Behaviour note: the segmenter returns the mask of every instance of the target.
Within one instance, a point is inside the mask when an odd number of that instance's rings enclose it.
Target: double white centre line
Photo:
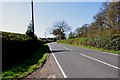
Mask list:
[[[109,66],[117,69],[120,69],[119,67],[115,66],[110,64],[97,59],[91,57],[83,54],[79,54],[81,55],[88,58],[96,61]]]

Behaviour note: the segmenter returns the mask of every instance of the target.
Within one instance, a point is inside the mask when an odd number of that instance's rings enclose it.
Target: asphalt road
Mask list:
[[[53,56],[56,63],[59,69],[59,70],[63,76],[63,78],[118,78],[119,72],[120,68],[118,64],[119,55],[115,55],[103,52],[92,50],[84,48],[80,48],[72,46],[70,46],[63,44],[54,43],[50,43],[48,44],[52,52],[52,56]]]

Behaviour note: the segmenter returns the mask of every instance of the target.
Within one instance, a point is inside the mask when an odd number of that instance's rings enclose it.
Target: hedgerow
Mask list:
[[[44,42],[43,41],[35,40],[34,40],[30,37],[25,34],[14,33],[6,32],[2,32],[2,70],[4,71],[8,69],[12,68],[12,66],[19,64],[32,54],[35,52],[33,51],[35,51],[42,46]]]
[[[120,50],[120,34],[116,34],[112,35],[104,35],[98,36],[94,38],[92,37],[88,37],[76,38],[64,40],[59,41],[62,43],[65,43],[77,45],[81,45],[90,46],[98,48],[102,48],[108,50],[116,50],[116,51]]]
[[[84,45],[92,46],[97,48],[103,48],[107,50],[120,50],[120,35],[119,34],[115,34],[115,35],[102,35],[102,36],[98,36],[98,37],[96,37],[93,39],[93,38],[87,38],[86,42],[88,42],[87,44],[84,44]],[[88,44],[88,43],[90,43]]]
[[[32,38],[27,35],[23,34],[16,33],[6,32],[2,32],[2,39],[7,40],[22,41],[31,40]]]

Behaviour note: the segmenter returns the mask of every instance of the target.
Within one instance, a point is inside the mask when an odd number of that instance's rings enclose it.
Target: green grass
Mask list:
[[[16,33],[8,32],[3,32],[2,30],[2,38],[8,40],[21,41],[31,40],[32,38],[25,34]]]
[[[80,45],[74,44],[64,43],[67,41],[65,41],[61,40],[63,41],[58,41],[58,43],[66,44],[72,46],[81,47],[82,48],[86,48],[94,50],[103,51],[101,52],[106,52],[114,54],[120,54],[120,51],[108,50],[101,48],[97,48],[89,46]]]
[[[40,67],[44,62],[48,56],[48,53],[49,49],[48,45],[44,44],[46,45],[44,45],[28,58],[22,63],[16,66],[15,66],[10,70],[3,72],[0,76],[1,79],[2,77],[2,80],[9,80],[7,79],[11,80],[19,78],[23,78],[27,76],[27,75],[31,73],[36,69]]]
[[[84,48],[86,48],[96,50],[100,51],[105,52],[116,54],[120,54],[120,51],[108,50],[101,48],[97,48],[89,46],[84,46]]]

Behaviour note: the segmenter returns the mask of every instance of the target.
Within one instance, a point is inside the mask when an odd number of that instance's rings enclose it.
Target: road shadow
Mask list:
[[[52,50],[51,52],[55,53],[60,52],[69,52],[71,50]]]

